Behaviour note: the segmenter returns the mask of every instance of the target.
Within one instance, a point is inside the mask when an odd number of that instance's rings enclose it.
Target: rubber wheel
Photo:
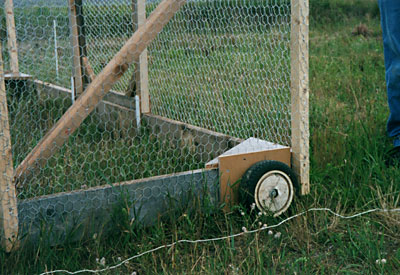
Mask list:
[[[257,163],[250,167],[245,173],[242,178],[239,189],[239,200],[246,205],[245,206],[249,207],[254,203],[261,212],[270,213],[275,217],[280,215],[288,209],[292,201],[295,194],[299,188],[297,178],[292,169],[287,165],[278,161],[266,160]]]

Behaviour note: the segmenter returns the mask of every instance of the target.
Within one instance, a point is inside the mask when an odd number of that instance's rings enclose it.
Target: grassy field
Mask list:
[[[194,239],[221,236],[242,231],[242,226],[248,229],[259,228],[259,223],[272,225],[291,215],[312,207],[328,207],[340,213],[352,214],[377,207],[400,207],[400,168],[384,166],[384,153],[391,148],[391,142],[385,135],[385,124],[388,113],[386,98],[381,34],[377,4],[375,0],[323,0],[311,1],[310,30],[311,138],[311,175],[312,191],[310,195],[296,199],[286,216],[278,218],[260,217],[252,212],[241,215],[239,208],[228,214],[207,204],[207,200],[194,203],[194,207],[184,211],[179,209],[153,227],[145,228],[129,220],[125,209],[116,209],[114,214],[115,230],[111,236],[99,235],[88,241],[51,247],[45,237],[37,248],[26,248],[10,254],[0,252],[0,274],[28,274],[57,269],[66,269],[73,271],[86,268],[93,269],[104,267],[97,259],[105,258],[105,265],[111,265],[140,252],[181,239]],[[113,271],[103,274],[129,274],[135,271],[139,274],[161,273],[166,274],[188,273],[235,274],[253,274],[282,273],[313,274],[317,273],[332,274],[342,273],[349,274],[396,274],[400,268],[400,216],[396,214],[373,214],[350,220],[342,220],[322,212],[313,212],[295,219],[273,230],[273,234],[281,232],[280,238],[276,238],[265,231],[225,241],[196,244],[182,244],[155,252],[134,260]],[[386,264],[376,264],[378,259],[387,259]]]
[[[287,145],[290,145],[289,76],[290,57],[289,46],[290,24],[288,24],[289,2],[281,1],[279,6],[261,0],[243,1],[223,1],[188,2],[149,47],[149,82],[153,113],[241,138],[253,136]],[[68,88],[71,86],[72,54],[69,44],[68,6],[47,6],[33,5],[16,9],[16,27],[19,40],[19,50],[21,71],[31,74],[35,78]],[[133,32],[130,3],[122,3],[99,6],[87,2],[84,7],[88,60],[97,75],[118,51]],[[112,88],[117,91],[126,92],[134,71],[134,65]],[[57,21],[57,29],[59,76],[56,77],[53,21]],[[152,4],[147,7],[148,15],[156,5]],[[1,28],[5,29],[4,19],[0,18]],[[3,50],[4,60],[8,60],[7,51]]]
[[[290,145],[290,94],[289,90],[290,66],[289,37],[290,33],[289,16],[289,5],[274,6],[265,1],[209,1],[188,3],[165,28],[149,47],[149,83],[151,98],[152,113],[241,138],[256,137],[286,145]],[[168,142],[156,140],[146,128],[133,138],[125,137],[101,126],[102,122],[90,116],[61,150],[49,159],[46,166],[19,191],[20,199],[64,191],[69,191],[85,186],[89,187],[205,167],[192,152],[169,146]],[[18,8],[16,12],[17,31],[19,39],[20,70],[40,80],[66,87],[70,86],[71,67],[72,63],[68,32],[67,7],[37,6]],[[30,86],[26,85],[18,92],[8,89],[13,147],[14,165],[17,166],[71,104],[70,100],[43,97],[37,98],[36,91]],[[132,33],[131,10],[127,3],[118,5],[84,6],[88,57],[97,75]],[[52,21],[57,20],[58,32],[58,54],[61,75],[56,76]],[[125,92],[134,70],[133,65],[117,84],[113,86],[113,90]],[[134,128],[132,121],[126,123],[128,132]],[[148,13],[155,6],[149,4]],[[5,59],[9,58],[5,50]]]

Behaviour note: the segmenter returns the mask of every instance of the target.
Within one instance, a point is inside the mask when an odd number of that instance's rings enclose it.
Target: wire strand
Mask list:
[[[39,275],[43,275],[59,273],[73,274],[77,274],[85,272],[92,273],[99,273],[110,270],[115,269],[132,260],[141,257],[145,255],[159,250],[165,248],[169,248],[177,244],[182,243],[188,243],[192,244],[210,242],[219,241],[237,237],[247,234],[251,234],[278,227],[283,224],[297,217],[302,216],[309,212],[323,211],[329,213],[342,219],[351,219],[375,212],[400,212],[400,208],[392,209],[382,209],[378,208],[372,209],[358,213],[353,215],[345,216],[335,212],[328,208],[311,208],[287,218],[276,224],[269,226],[263,227],[234,234],[226,236],[205,239],[191,240],[182,239],[167,245],[163,245],[146,251],[128,258],[115,265],[111,266],[101,269],[94,270],[86,269],[81,270],[72,272],[67,270],[58,270],[50,271],[39,274]]]

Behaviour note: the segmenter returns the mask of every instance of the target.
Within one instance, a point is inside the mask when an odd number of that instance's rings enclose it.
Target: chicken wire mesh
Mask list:
[[[18,198],[23,199],[153,176],[203,168],[205,163],[246,138],[255,137],[288,146],[292,146],[291,131],[299,128],[303,137],[307,138],[307,129],[291,122],[291,112],[302,110],[291,105],[291,73],[293,86],[293,70],[301,71],[297,85],[306,85],[308,78],[308,46],[296,52],[303,67],[291,67],[294,58],[291,54],[291,16],[293,5],[300,5],[300,25],[308,26],[308,11],[307,0],[292,1],[284,0],[190,0],[172,17],[178,7],[172,3],[184,4],[182,0],[170,1],[162,12],[171,16],[160,16],[146,33],[139,34],[130,49],[121,54],[116,64],[114,57],[128,41],[140,24],[154,11],[161,1],[121,0],[54,0],[48,1],[26,0],[13,0],[18,54],[18,73],[12,70],[13,59],[9,50],[10,30],[4,11],[1,12],[1,42],[5,68],[5,76],[13,161]],[[134,53],[142,51],[147,46],[147,58],[133,57]],[[298,102],[306,109],[308,103],[307,98]],[[137,116],[138,110],[150,109],[140,115],[140,123]],[[299,36],[304,41],[309,40],[307,33]],[[305,121],[308,114],[301,112],[300,117]],[[301,148],[308,146],[308,140],[304,139]],[[142,14],[135,14],[141,4]],[[93,85],[91,96],[85,96]],[[158,34],[154,41],[149,36]],[[85,95],[79,95],[86,89]]]

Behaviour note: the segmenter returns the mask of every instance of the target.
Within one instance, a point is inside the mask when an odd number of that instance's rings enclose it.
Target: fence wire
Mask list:
[[[152,29],[138,39],[131,48],[120,56],[117,67],[107,71],[108,64],[135,32],[138,23],[135,14],[136,0],[87,0],[61,1],[13,0],[19,72],[15,72],[10,65],[13,61],[8,45],[10,31],[7,27],[5,11],[1,10],[0,26],[2,53],[5,66],[5,80],[13,159],[18,199],[23,199],[200,168],[208,161],[245,139],[253,137],[291,147],[291,50],[291,4],[289,0],[190,0],[170,19],[163,15],[153,26],[166,25],[152,42],[147,44],[148,37],[159,32]],[[137,71],[140,66],[138,58],[131,58],[143,44],[147,47],[147,69],[141,72],[143,79],[138,83]],[[161,1],[146,1],[145,12],[147,18]],[[93,78],[102,75],[104,82],[92,89],[92,96],[85,99],[80,94],[99,84]],[[150,109],[138,118],[138,107]],[[162,12],[173,13],[174,8],[172,4]],[[304,68],[304,82],[307,76],[307,68]],[[307,11],[302,20],[308,21]],[[150,95],[146,99],[146,86]]]

